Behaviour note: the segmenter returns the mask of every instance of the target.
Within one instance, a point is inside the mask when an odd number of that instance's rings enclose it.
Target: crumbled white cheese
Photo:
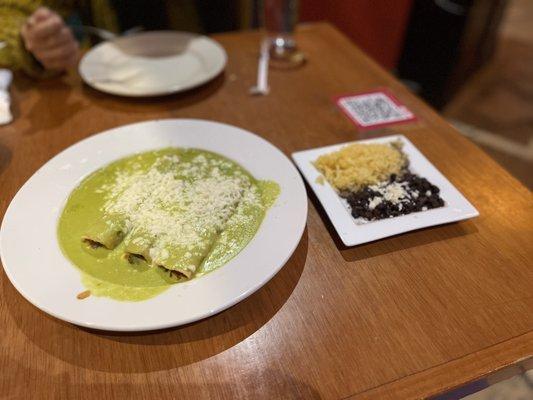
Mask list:
[[[375,196],[375,197],[369,200],[369,202],[368,206],[369,210],[371,210],[375,209],[375,207],[382,203],[383,199],[382,197]]]
[[[398,204],[404,199],[409,198],[409,194],[407,190],[406,191],[407,183],[402,181],[401,183],[395,182],[390,183],[388,182],[383,182],[376,185],[373,185],[369,187],[372,190],[377,192],[381,194],[384,200],[388,201],[394,204]]]
[[[233,174],[225,172],[220,168],[232,168],[229,162],[212,159],[199,155],[189,162],[181,162],[179,156],[165,156],[160,158],[146,171],[135,169],[131,171],[117,171],[114,184],[106,186],[108,193],[103,209],[107,216],[118,215],[124,218],[129,229],[141,228],[146,235],[157,239],[150,251],[150,258],[163,260],[169,257],[166,246],[179,246],[184,248],[186,257],[200,256],[201,252],[195,255],[190,252],[202,246],[210,246],[206,238],[224,229],[227,221],[234,212],[239,202],[250,194],[251,181],[245,174]],[[255,201],[260,201],[259,197],[254,197]]]

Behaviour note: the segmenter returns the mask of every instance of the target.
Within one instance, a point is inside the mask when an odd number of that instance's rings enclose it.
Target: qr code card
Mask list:
[[[345,114],[362,130],[367,130],[394,124],[408,122],[416,120],[416,116],[403,105],[390,93],[382,88],[371,92],[343,95],[335,98],[336,103]]]

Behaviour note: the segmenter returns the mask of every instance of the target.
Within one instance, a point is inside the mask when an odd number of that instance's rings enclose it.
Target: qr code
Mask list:
[[[373,93],[365,94],[342,97],[337,100],[338,104],[349,117],[357,124],[363,127],[368,127],[415,119],[414,115],[405,107],[396,103],[386,94],[382,92],[375,92]]]

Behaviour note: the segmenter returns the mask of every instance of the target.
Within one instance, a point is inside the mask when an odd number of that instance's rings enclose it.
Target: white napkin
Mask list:
[[[5,69],[0,69],[0,125],[9,124],[12,120],[12,116],[10,108],[10,102],[9,87],[11,83],[13,76],[12,71]]]

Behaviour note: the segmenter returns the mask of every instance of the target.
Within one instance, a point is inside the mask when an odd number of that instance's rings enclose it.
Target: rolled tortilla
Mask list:
[[[88,244],[92,247],[104,247],[110,250],[112,250],[119,245],[127,234],[127,228],[124,220],[118,217],[110,217],[104,220],[97,220],[88,230],[86,234],[82,237],[82,241]]]
[[[125,255],[128,260],[132,263],[132,257],[136,257],[144,260],[149,263],[151,263],[150,249],[155,239],[147,233],[143,229],[139,228],[135,228],[125,239]]]
[[[245,181],[240,189],[239,196],[232,201],[222,205],[217,209],[208,211],[221,216],[219,223],[207,229],[197,227],[204,225],[196,219],[202,219],[204,215],[197,215],[193,213],[194,217],[192,219],[184,218],[182,224],[183,233],[182,238],[190,237],[196,237],[195,242],[185,244],[167,237],[163,235],[157,238],[150,250],[150,256],[152,264],[168,271],[171,276],[183,277],[190,279],[194,275],[210,252],[213,246],[220,234],[225,228],[225,224],[231,217],[237,208],[242,199],[242,194],[251,183]],[[186,214],[188,209],[178,211]]]
[[[178,277],[182,276],[190,279],[195,273],[205,258],[209,253],[219,234],[213,230],[201,236],[203,237],[193,246],[186,246],[175,244],[164,239],[158,240],[150,251],[150,255],[153,265],[160,267],[168,271],[170,275],[174,275]]]

